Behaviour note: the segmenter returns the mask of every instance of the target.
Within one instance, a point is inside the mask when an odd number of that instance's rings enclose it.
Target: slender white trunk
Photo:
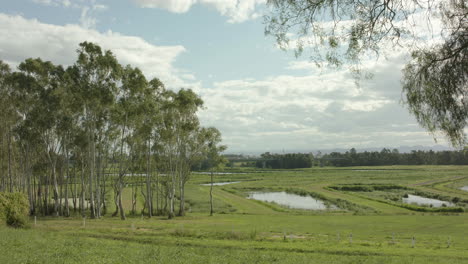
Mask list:
[[[150,140],[148,140],[147,162],[146,179],[146,184],[147,194],[146,198],[147,202],[148,215],[151,219],[152,215],[153,207],[152,203],[151,182],[151,161],[150,163],[151,147]]]
[[[13,183],[12,166],[12,150],[11,133],[11,129],[12,128],[8,127],[8,168],[9,186],[9,192],[13,192]]]
[[[211,176],[210,193],[210,216],[212,216],[214,212],[213,209],[213,193],[212,195],[213,189],[213,177],[214,179],[213,174],[214,176],[213,170],[211,170]]]
[[[69,161],[68,150],[65,145],[64,150],[65,148],[66,167],[65,169],[66,173],[65,192],[65,216],[70,216],[69,205],[69,200],[68,202],[69,196],[68,197],[69,181],[70,176],[69,171]]]

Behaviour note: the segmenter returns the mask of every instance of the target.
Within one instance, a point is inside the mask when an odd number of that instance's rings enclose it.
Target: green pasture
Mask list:
[[[468,208],[463,207],[465,212],[424,212],[401,207],[385,201],[388,196],[385,190],[367,193],[335,190],[330,186],[357,185],[369,186],[396,185],[433,195],[468,200],[468,192],[458,189],[468,182],[468,166],[392,166],[388,167],[318,168],[298,170],[254,170],[250,168],[236,169],[237,174],[215,174],[215,182],[241,181],[238,183],[213,187],[215,215],[209,217],[209,186],[200,185],[210,181],[209,174],[193,174],[187,184],[186,197],[188,212],[186,216],[168,220],[163,215],[150,218],[130,215],[125,222],[111,216],[113,200],[108,201],[109,207],[108,213],[101,219],[82,219],[78,216],[68,218],[40,217],[35,220],[31,218],[30,229],[18,230],[0,226],[0,263],[334,263],[468,263]],[[309,195],[332,202],[341,202],[346,208],[327,211],[314,211],[291,209],[275,204],[247,199],[248,193],[261,190],[286,191]],[[138,194],[137,211],[142,209],[144,199]],[[125,188],[125,201],[130,201],[131,188]],[[130,213],[131,203],[125,203],[125,209]],[[399,189],[392,194],[401,195],[403,191]]]

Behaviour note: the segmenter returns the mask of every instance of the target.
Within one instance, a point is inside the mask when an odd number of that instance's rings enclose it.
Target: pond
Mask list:
[[[468,191],[468,186],[464,186],[460,188],[460,189],[464,191]]]
[[[230,184],[239,183],[241,182],[239,181],[233,181],[231,182],[215,182],[214,181],[213,186],[221,186]],[[211,184],[212,183],[209,183],[205,184],[200,184],[203,186],[210,186]]]
[[[430,206],[431,205],[434,207],[442,207],[443,205],[448,206],[453,206],[453,204],[449,202],[435,199],[418,196],[409,194],[408,197],[409,198],[402,198],[404,203],[411,204],[426,205]]]
[[[273,202],[277,204],[291,208],[297,209],[314,210],[320,210],[337,209],[336,206],[328,206],[322,201],[309,196],[302,196],[295,194],[288,193],[284,192],[254,192],[250,193],[248,198],[251,199],[258,200],[266,202]]]

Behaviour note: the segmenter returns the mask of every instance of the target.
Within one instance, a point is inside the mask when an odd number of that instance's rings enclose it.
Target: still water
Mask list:
[[[215,182],[214,181],[213,186],[221,186],[230,184],[239,183],[241,182],[239,181],[233,181],[231,182]],[[209,183],[205,184],[200,184],[203,186],[210,186],[211,184],[212,183]]]
[[[410,195],[409,193],[408,198],[402,198],[404,203],[411,204],[416,203],[414,204],[425,205],[431,205],[434,207],[441,207],[445,204],[447,206],[453,206],[453,204],[449,202],[430,198],[423,197],[415,195]]]
[[[327,207],[323,201],[314,198],[309,196],[299,196],[301,195],[287,193],[283,191],[284,192],[253,192],[249,194],[249,199],[260,200],[260,201],[271,202],[291,208],[298,209],[315,210],[319,210],[336,209],[336,206]]]

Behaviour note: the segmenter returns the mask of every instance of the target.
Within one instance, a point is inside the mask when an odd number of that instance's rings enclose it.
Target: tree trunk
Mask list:
[[[99,218],[101,217],[101,196],[100,183],[100,179],[101,175],[100,174],[101,158],[101,154],[99,152],[98,157],[97,167],[96,174],[96,189],[95,187],[96,195],[96,206],[95,204],[96,217]]]
[[[9,192],[13,192],[13,184],[12,167],[12,160],[11,162],[12,150],[11,133],[11,129],[12,128],[8,127],[8,168],[9,186]]]
[[[124,211],[122,202],[123,186],[123,181],[122,179],[123,175],[121,175],[119,181],[119,198],[118,196],[119,208],[120,212],[121,220],[126,220],[125,212]]]
[[[95,159],[94,150],[95,150],[94,137],[90,134],[90,140],[89,159],[89,200],[90,212],[90,216],[92,219],[96,218],[95,208],[94,199],[93,183],[94,181],[94,163]],[[90,131],[90,133],[93,133],[93,132]]]
[[[119,189],[118,182],[115,182],[113,189],[114,187],[114,198],[115,210],[113,214],[112,215],[113,217],[118,215],[119,213],[119,202],[118,204],[119,198]]]
[[[150,141],[148,141],[147,163],[146,178],[146,182],[147,196],[146,196],[148,215],[150,219],[152,216],[152,212],[153,208],[152,204],[151,185],[151,167],[150,158],[151,152]]]
[[[123,153],[124,139],[127,121],[127,115],[125,115],[125,122],[122,128],[121,134],[120,149],[120,161],[119,168],[118,189],[118,206],[120,213],[121,219],[124,220],[126,219],[125,214],[122,203],[123,185],[123,178],[125,173],[124,170],[124,160]]]
[[[213,216],[214,211],[213,210],[213,193],[212,195],[213,189],[213,180],[214,174],[212,170],[211,173],[211,177],[210,194],[210,216]]]
[[[184,181],[185,175],[184,177],[182,172],[181,171],[180,178],[179,188],[180,196],[179,212],[179,216],[184,216],[185,214],[185,194],[184,196],[185,179]]]
[[[169,187],[169,211],[168,218],[171,219],[175,216],[174,213],[174,200],[176,184],[176,176],[177,168],[173,171],[171,171],[171,183]]]
[[[64,215],[68,217],[69,215],[70,217],[69,203],[68,199],[69,199],[68,195],[69,181],[70,176],[69,171],[69,161],[68,150],[65,146],[65,150],[66,156],[65,154],[66,162],[66,167],[65,169],[66,173],[65,192],[65,211]]]
[[[105,214],[106,214],[107,210],[106,199],[106,177],[105,170],[107,166],[107,162],[104,162],[101,166],[101,181],[102,186],[101,193],[101,197],[102,209],[101,216]]]
[[[160,196],[159,183],[159,175],[156,171],[156,187],[155,185],[156,191],[156,201],[155,199],[156,205],[156,213],[159,215],[161,209],[160,208],[159,203],[160,199],[159,194]]]
[[[76,169],[76,162],[75,160],[75,165],[73,167],[73,189],[70,190],[72,190],[73,202],[73,211],[76,212],[77,206],[77,188],[78,182],[77,184]]]
[[[85,217],[85,186],[84,169],[84,160],[82,160],[81,169],[81,190],[80,201],[80,205],[81,213],[82,217]]]
[[[133,216],[134,215],[136,214],[137,196],[138,188],[134,185],[136,184],[132,184],[132,208],[131,212]]]
[[[50,174],[47,174],[46,178],[45,187],[44,185],[45,190],[44,197],[44,201],[45,215],[48,215],[49,213],[49,208],[50,190]]]

